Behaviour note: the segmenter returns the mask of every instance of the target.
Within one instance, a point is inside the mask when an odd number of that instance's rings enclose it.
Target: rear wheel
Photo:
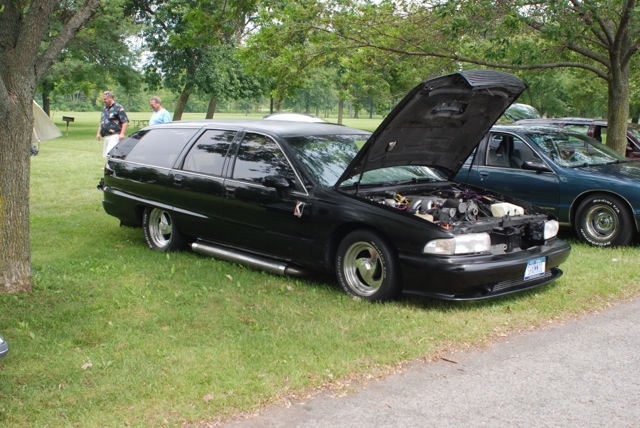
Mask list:
[[[146,208],[143,215],[143,228],[146,242],[151,249],[165,252],[178,250],[184,247],[185,241],[175,224],[174,220],[170,212],[159,208]]]
[[[401,292],[400,276],[398,270],[398,262],[392,247],[376,233],[366,230],[356,230],[345,237],[338,247],[336,262],[336,274],[341,287],[349,294],[370,301],[383,301],[395,298]]]
[[[580,203],[576,213],[576,221],[575,228],[578,235],[581,239],[594,246],[624,246],[629,244],[634,236],[635,228],[631,216],[625,204],[618,198],[610,195],[602,194],[594,194]]]

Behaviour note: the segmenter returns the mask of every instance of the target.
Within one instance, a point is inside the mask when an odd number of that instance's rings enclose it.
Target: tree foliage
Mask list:
[[[354,0],[345,7],[345,1],[327,2],[328,15],[326,21],[313,24],[315,30],[343,38],[353,47],[372,48],[400,55],[432,58],[451,61],[451,68],[459,68],[466,64],[477,66],[509,69],[514,71],[571,68],[591,73],[606,82],[608,93],[609,136],[607,143],[620,152],[624,151],[629,104],[632,64],[640,44],[638,20],[639,8],[634,0],[524,0],[506,1],[486,0],[428,1],[416,2],[412,0]]]
[[[255,6],[255,0],[214,1],[196,0],[132,0],[130,8],[143,26],[142,33],[146,48],[150,53],[146,67],[146,77],[152,88],[164,85],[180,94],[174,114],[174,120],[179,120],[190,95],[196,91],[216,99],[222,97],[233,97],[250,92],[250,88],[258,88],[237,64],[234,47],[238,44],[251,17],[251,12]]]
[[[49,93],[70,94],[79,92],[90,98],[95,103],[99,98],[99,93],[116,85],[129,93],[138,91],[141,83],[140,74],[136,68],[140,52],[128,42],[137,30],[131,20],[124,15],[124,0],[112,0],[106,8],[83,28],[58,57],[41,83],[41,91],[43,95],[43,106],[47,106]],[[99,108],[96,103],[93,108]]]

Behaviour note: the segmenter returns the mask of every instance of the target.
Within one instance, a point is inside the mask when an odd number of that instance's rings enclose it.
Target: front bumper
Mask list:
[[[527,250],[498,255],[432,256],[399,256],[402,265],[404,293],[450,300],[475,300],[499,296],[537,287],[548,283],[562,276],[562,271],[558,268],[569,256],[571,248],[569,244],[559,239],[555,239],[544,245],[534,247]],[[543,276],[525,281],[524,276],[529,260],[545,257],[546,270]]]

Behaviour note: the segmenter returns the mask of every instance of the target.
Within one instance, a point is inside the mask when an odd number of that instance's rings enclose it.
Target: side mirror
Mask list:
[[[285,178],[281,176],[268,176],[262,179],[262,183],[264,186],[274,188],[280,190],[289,189],[291,186],[290,182]]]
[[[526,160],[528,161],[524,161],[522,165],[522,169],[532,170],[538,172],[552,172],[552,171],[544,162],[536,160]]]

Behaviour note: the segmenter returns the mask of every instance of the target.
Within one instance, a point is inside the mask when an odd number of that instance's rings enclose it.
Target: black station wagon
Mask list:
[[[568,258],[571,246],[556,237],[559,223],[552,216],[531,205],[484,190],[454,183],[450,180],[489,128],[525,87],[520,80],[506,73],[485,70],[456,73],[424,82],[409,93],[373,134],[335,124],[270,120],[188,121],[146,127],[124,140],[111,151],[101,183],[104,210],[129,226],[142,226],[148,247],[162,252],[189,247],[195,252],[241,263],[280,274],[303,275],[309,271],[334,272],[342,288],[348,293],[371,301],[389,300],[402,293],[456,300],[479,299],[527,289],[550,282],[562,274],[558,266]]]

